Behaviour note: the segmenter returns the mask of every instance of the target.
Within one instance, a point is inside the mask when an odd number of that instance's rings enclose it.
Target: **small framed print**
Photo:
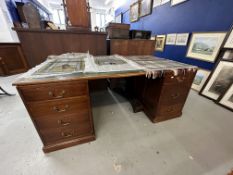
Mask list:
[[[115,22],[118,23],[122,23],[123,21],[123,14],[121,13],[115,17]]]
[[[182,3],[188,0],[171,0],[171,6],[174,6]]]
[[[231,32],[228,37],[224,46],[224,48],[233,49],[233,30],[232,28]]]
[[[176,43],[177,34],[167,34],[166,41],[166,45],[175,45]]]
[[[202,88],[208,78],[210,74],[210,71],[205,70],[203,69],[199,69],[197,72],[192,85],[192,89],[197,91],[199,92]]]
[[[157,35],[156,37],[155,50],[158,51],[163,52],[164,51],[165,41],[166,39],[166,35]]]
[[[136,2],[130,6],[130,20],[131,22],[135,22],[139,20],[139,16],[140,10],[139,12],[140,8],[139,9],[140,5],[139,2]]]
[[[206,33],[193,33],[192,36],[186,56],[187,57],[195,59],[197,59],[208,62],[215,63],[216,59],[218,55],[223,42],[225,38],[226,34],[225,32],[208,32]]]
[[[233,111],[233,84],[231,84],[231,85],[228,89],[218,100],[218,104],[222,105],[223,106],[232,111]]]
[[[177,34],[176,41],[176,45],[181,46],[186,46],[188,42],[189,37],[189,33],[179,33],[181,34]]]
[[[140,17],[143,17],[151,14],[152,12],[152,5],[153,1],[151,0],[141,0],[140,5]]]
[[[233,50],[226,50],[223,55],[222,58],[224,60],[226,60],[233,61]]]
[[[207,82],[202,89],[200,94],[210,99],[217,100],[227,89],[232,83],[233,81],[233,62],[229,61],[220,61],[219,63],[212,73]]]

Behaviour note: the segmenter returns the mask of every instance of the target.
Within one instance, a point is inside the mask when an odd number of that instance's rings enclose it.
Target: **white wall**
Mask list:
[[[5,0],[0,0],[0,43],[9,42],[19,42],[18,37],[16,33],[16,32],[11,29],[13,26],[12,19],[11,21],[10,15],[8,11],[7,7],[5,3]]]

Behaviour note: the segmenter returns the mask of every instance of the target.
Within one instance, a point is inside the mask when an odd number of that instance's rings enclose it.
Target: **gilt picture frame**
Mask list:
[[[166,38],[166,35],[157,35],[155,40],[156,40],[155,46],[155,50],[158,51],[163,52],[164,50]]]
[[[225,93],[221,96],[219,98],[217,102],[218,104],[232,111],[233,111],[233,84],[231,84]]]
[[[139,20],[140,10],[140,3],[138,2],[133,3],[130,7],[130,20],[131,22],[135,22]]]
[[[212,63],[215,63],[216,60],[218,55],[221,48],[226,35],[226,32],[195,32],[197,33],[193,33],[189,45],[186,55],[186,57],[194,59],[196,59]]]
[[[208,78],[211,72],[207,70],[202,69],[198,69],[198,70],[195,77],[192,85],[192,89],[198,92],[201,90]]]
[[[213,100],[217,100],[227,89],[231,84],[233,81],[233,62],[223,60],[225,61],[220,61],[214,70],[209,77],[207,81],[203,87],[200,93],[200,95],[202,95],[208,98]]]
[[[152,10],[153,6],[152,8],[153,2],[152,0],[141,0],[140,3],[140,17],[144,17],[151,14],[152,12]]]

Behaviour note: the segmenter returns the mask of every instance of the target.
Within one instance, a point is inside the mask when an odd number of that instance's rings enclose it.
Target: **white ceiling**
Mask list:
[[[108,9],[112,7],[113,0],[89,0],[90,4],[90,5],[92,8],[101,9]],[[107,2],[109,3],[106,3]]]

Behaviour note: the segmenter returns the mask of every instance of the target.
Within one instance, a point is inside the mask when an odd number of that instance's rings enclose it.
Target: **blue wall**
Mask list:
[[[153,13],[150,15],[142,18],[137,22],[131,24],[131,29],[152,30],[153,35],[173,33],[189,33],[196,32],[219,31],[229,31],[233,22],[233,0],[189,0],[183,3],[176,6],[171,7],[169,3],[160,6],[153,9]],[[214,64],[185,57],[187,51],[187,47],[181,46],[167,46],[166,44],[164,52],[156,52],[155,55],[161,57],[179,61],[190,64],[196,65],[202,68],[211,70],[213,68]],[[128,0],[123,6],[116,10],[116,15],[123,12],[123,22],[130,24],[129,15],[129,5],[136,1]]]

